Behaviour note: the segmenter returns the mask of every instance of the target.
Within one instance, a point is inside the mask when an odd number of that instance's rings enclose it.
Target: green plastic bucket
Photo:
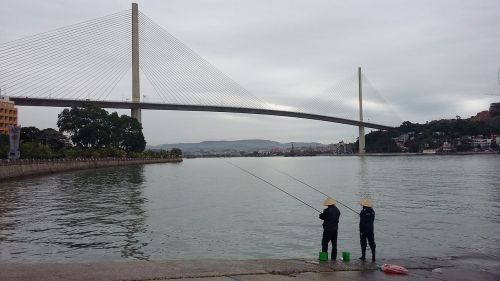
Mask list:
[[[350,252],[342,252],[342,255],[343,261],[348,262],[350,261]]]
[[[328,253],[326,252],[319,252],[319,261],[327,261],[328,259]]]

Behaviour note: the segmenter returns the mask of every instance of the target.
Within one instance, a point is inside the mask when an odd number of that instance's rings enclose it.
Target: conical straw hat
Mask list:
[[[329,197],[326,199],[325,200],[323,204],[325,206],[334,205],[336,204],[336,200],[330,197]]]
[[[373,207],[373,205],[371,201],[367,198],[361,198],[363,199],[359,200],[359,204],[366,207],[371,207],[369,208]]]

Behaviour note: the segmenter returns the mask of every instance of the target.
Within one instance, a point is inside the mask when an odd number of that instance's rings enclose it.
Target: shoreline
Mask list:
[[[354,154],[328,154],[306,155],[296,155],[292,156],[282,155],[274,155],[252,156],[232,156],[226,155],[210,156],[192,157],[188,156],[182,158],[189,159],[216,158],[261,158],[284,157],[288,158],[301,157],[343,157],[362,156],[360,157],[369,156],[381,156],[385,157],[408,156],[455,156],[478,155],[500,155],[500,152],[466,152],[444,153],[408,153],[376,153]]]
[[[452,153],[366,153],[363,155],[358,154],[354,154],[352,155],[361,156],[454,156],[475,155],[491,155],[500,154],[499,152],[456,152]]]
[[[112,158],[110,159],[63,159],[41,160],[17,160],[9,162],[5,161],[0,162],[0,180],[4,181],[9,180],[15,180],[30,177],[47,175],[59,173],[84,170],[93,169],[97,169],[109,167],[133,165],[145,164],[168,163],[179,163],[183,161],[183,158],[156,159],[140,159],[118,158]]]
[[[249,281],[274,280],[278,281],[293,280],[395,280],[391,278],[402,280],[497,280],[500,276],[500,258],[484,255],[474,255],[461,257],[421,257],[394,259],[379,259],[376,263],[353,260],[349,262],[337,261],[320,262],[310,259],[270,259],[248,260],[226,260],[214,259],[192,260],[87,262],[75,263],[0,263],[0,280],[17,280],[21,281],[42,280],[66,280],[70,281],[91,280],[168,280],[172,279],[224,281],[231,280]],[[381,272],[377,267],[385,263],[394,264],[406,267],[409,271],[408,275],[392,275]]]

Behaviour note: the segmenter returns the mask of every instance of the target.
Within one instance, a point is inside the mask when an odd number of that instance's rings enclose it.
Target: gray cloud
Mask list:
[[[436,118],[447,118],[459,115],[467,117],[487,108],[490,102],[499,101],[500,89],[497,83],[497,72],[500,66],[500,1],[348,1],[152,1],[139,1],[139,9],[148,16],[255,95],[266,101],[283,104],[295,104],[318,95],[327,88],[355,74],[357,66],[361,66],[373,85],[396,110],[401,119],[422,122]],[[144,112],[144,129],[148,142],[152,144],[213,139],[263,138],[284,141],[296,140],[329,142],[352,139],[356,134],[356,128],[319,122],[283,118],[241,115],[179,112]],[[0,41],[4,42],[131,8],[128,1],[9,1],[0,12]],[[49,126],[54,127],[59,109],[26,108],[20,109],[20,121],[24,125]],[[130,91],[130,83],[125,78],[114,95],[117,100],[127,96]],[[151,100],[157,95],[143,78],[143,91]]]

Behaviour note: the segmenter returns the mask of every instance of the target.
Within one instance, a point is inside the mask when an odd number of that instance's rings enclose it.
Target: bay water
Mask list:
[[[180,164],[169,163],[118,167],[58,174],[4,182],[0,183],[0,262],[65,262],[133,260],[202,259],[316,258],[321,248],[322,227],[316,211],[256,178],[238,169],[221,159],[186,159]],[[375,237],[379,257],[447,256],[476,253],[498,255],[500,248],[500,155],[437,156],[373,156],[232,158],[228,160],[281,188],[320,210],[325,197],[280,172],[285,172],[321,190],[357,211],[362,209],[356,202],[365,195],[373,200],[376,214]],[[348,250],[355,259],[360,253],[358,224],[359,215],[338,204],[341,213],[338,242],[339,252]]]

